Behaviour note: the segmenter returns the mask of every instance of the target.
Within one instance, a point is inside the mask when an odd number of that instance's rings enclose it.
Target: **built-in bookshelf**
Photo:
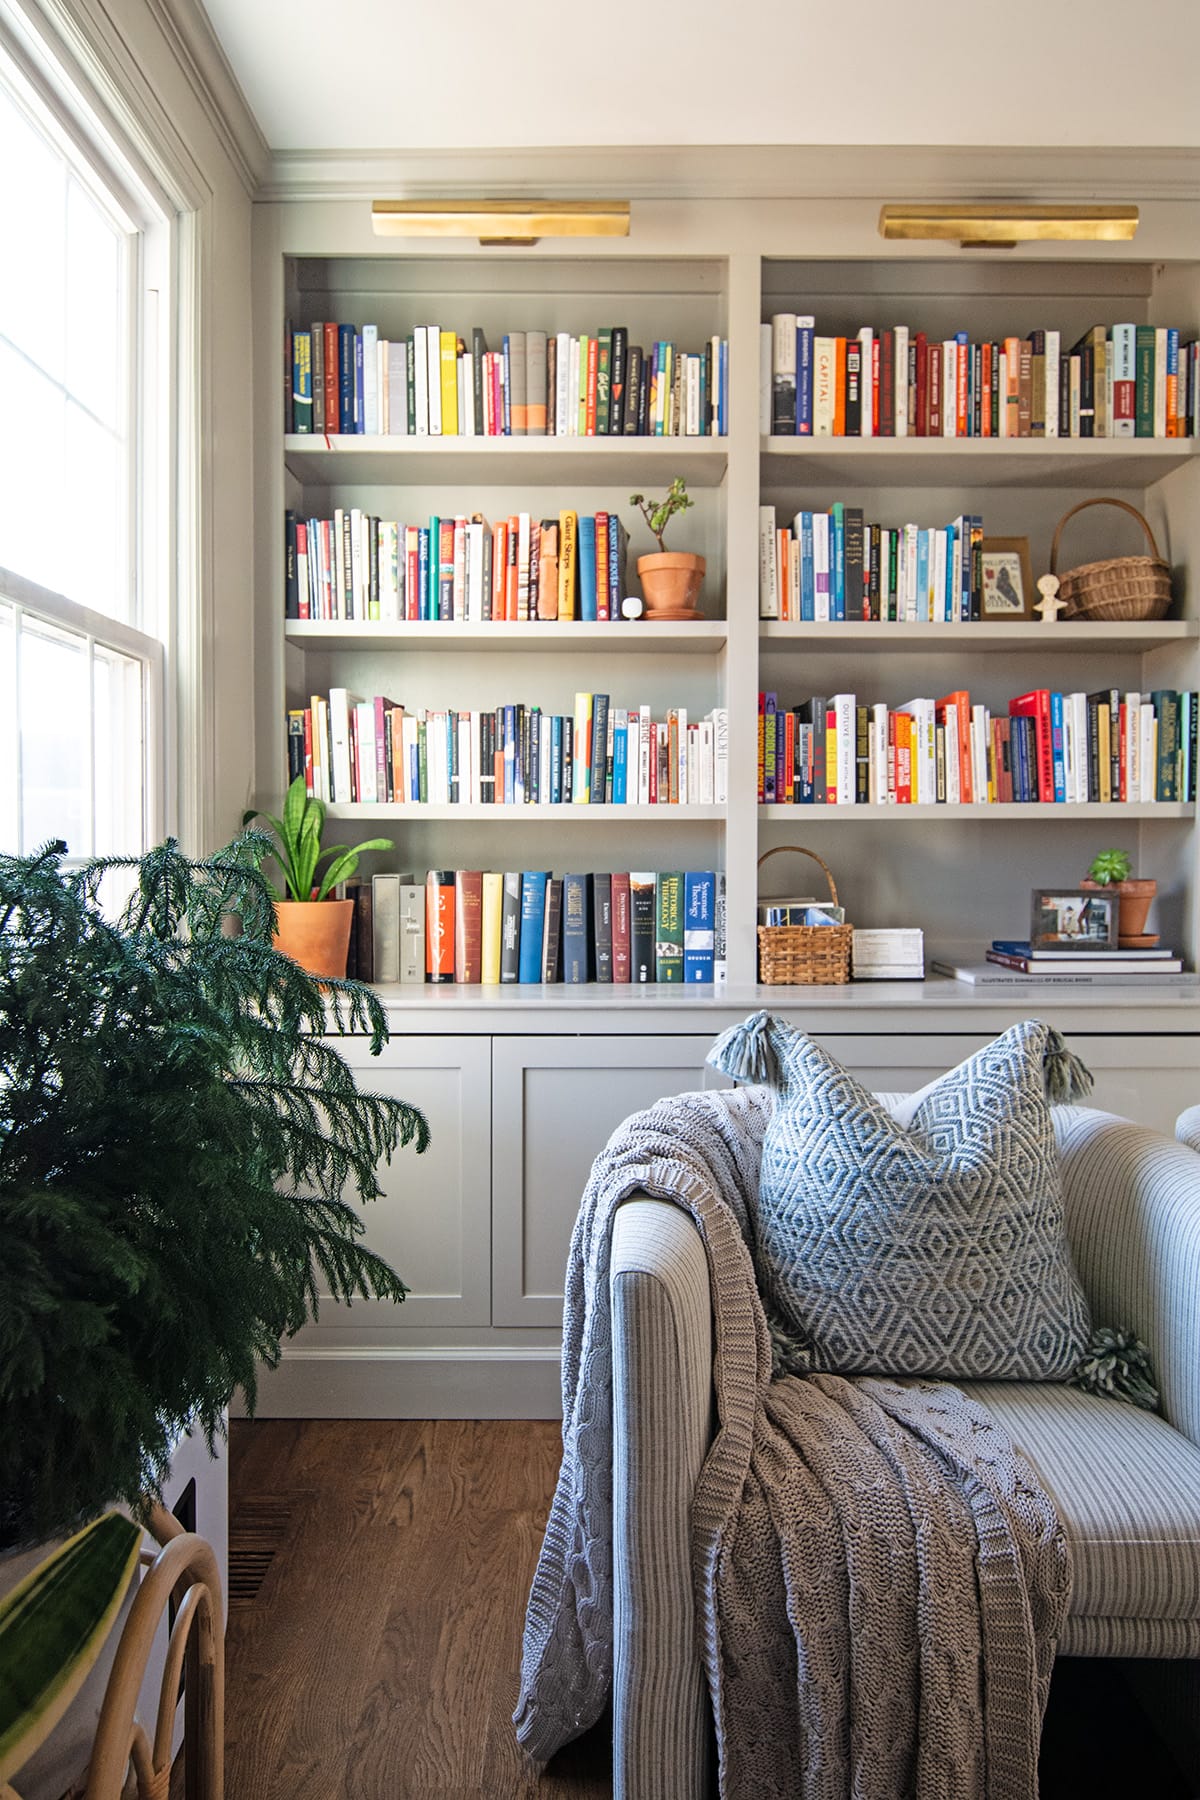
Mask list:
[[[721,209],[597,249],[379,253],[360,220],[301,204],[280,209],[263,241],[262,354],[276,357],[284,321],[368,321],[393,343],[432,319],[452,321],[465,350],[476,326],[493,351],[508,332],[584,335],[619,325],[632,342],[727,346],[728,392],[723,435],[453,435],[286,432],[277,391],[261,410],[264,488],[279,511],[320,518],[353,506],[381,519],[412,520],[454,513],[555,518],[563,508],[618,515],[629,534],[627,587],[637,593],[636,558],[655,546],[628,497],[684,475],[695,505],[669,532],[669,547],[699,552],[708,561],[699,622],[284,619],[281,532],[260,542],[263,654],[275,675],[258,720],[263,799],[276,798],[285,778],[284,714],[334,687],[391,695],[406,708],[494,708],[518,694],[565,716],[581,689],[701,717],[728,711],[729,798],[705,805],[492,806],[337,802],[332,813],[347,820],[386,819],[398,867],[518,867],[628,869],[632,842],[653,844],[653,866],[725,871],[730,989],[754,988],[757,858],[778,844],[803,843],[831,863],[850,922],[865,926],[922,926],[928,949],[955,954],[1022,925],[1033,885],[1078,880],[1096,850],[1118,842],[1160,883],[1159,929],[1191,964],[1198,950],[1195,803],[1185,800],[826,807],[756,803],[757,695],[773,689],[784,703],[845,691],[888,706],[961,688],[995,713],[1029,688],[1193,691],[1200,683],[1194,568],[1200,563],[1200,448],[1193,437],[781,437],[763,426],[761,328],[782,312],[813,316],[834,334],[905,324],[940,340],[966,331],[975,342],[1045,325],[1068,347],[1099,323],[1171,324],[1195,338],[1200,288],[1193,264],[1073,248],[1059,256],[926,255],[865,242],[852,254],[795,225],[812,250],[790,255],[764,212],[761,252],[753,246],[753,206],[733,230]],[[1073,503],[1104,493],[1127,499],[1144,512],[1175,571],[1175,604],[1164,622],[809,622],[760,619],[758,549],[761,508],[781,522],[841,500],[890,525],[981,515],[988,536],[1028,538],[1033,576],[1045,572],[1054,526]],[[1096,508],[1070,526],[1060,567],[1139,549],[1135,526]],[[770,895],[812,891],[805,868],[774,857],[762,876]]]

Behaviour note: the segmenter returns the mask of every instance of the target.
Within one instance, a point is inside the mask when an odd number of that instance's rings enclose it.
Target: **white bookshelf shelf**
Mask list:
[[[759,815],[772,823],[786,821],[801,823],[811,820],[842,825],[856,823],[903,823],[934,819],[950,823],[981,820],[993,823],[1026,822],[1063,825],[1077,821],[1170,820],[1193,819],[1196,809],[1195,802],[1040,803],[950,804],[946,803],[823,805],[773,803],[759,806]]]
[[[709,805],[517,804],[460,804],[442,805],[411,803],[335,803],[326,808],[329,819],[406,819],[414,822],[435,821],[500,823],[516,827],[528,824],[611,824],[615,822],[638,825],[722,821],[726,812],[725,806]]]
[[[1075,620],[1046,625],[1040,621],[1004,623],[991,621],[963,624],[865,621],[832,623],[761,621],[760,636],[775,648],[788,646],[808,652],[824,649],[968,654],[975,650],[1072,654],[1087,650],[1140,653],[1200,637],[1200,622],[1193,620],[1126,622]]]
[[[595,623],[547,621],[478,623],[425,621],[400,624],[381,620],[328,621],[290,620],[285,623],[285,639],[300,646],[330,650],[370,648],[537,653],[571,655],[605,650],[621,654],[672,654],[714,656],[723,651],[729,634],[725,620],[686,621],[653,623],[649,621]]]
[[[1200,449],[1200,439],[1095,439],[791,438],[767,436],[760,440],[763,485],[834,482],[851,486],[1042,487],[1143,488],[1195,458]]]
[[[614,436],[606,438],[536,437],[435,437],[284,434],[286,466],[297,479],[308,485],[445,483],[534,484],[564,487],[574,484],[649,485],[683,475],[690,488],[719,488],[726,474],[728,438]]]

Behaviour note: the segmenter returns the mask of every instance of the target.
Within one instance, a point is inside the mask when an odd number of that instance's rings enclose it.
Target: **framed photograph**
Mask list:
[[[1103,889],[1088,890],[1055,888],[1033,890],[1030,941],[1032,949],[1062,952],[1103,950],[1117,947],[1117,896]]]
[[[985,538],[982,543],[982,579],[981,618],[987,620],[1031,620],[1035,595],[1032,582],[1028,537]]]

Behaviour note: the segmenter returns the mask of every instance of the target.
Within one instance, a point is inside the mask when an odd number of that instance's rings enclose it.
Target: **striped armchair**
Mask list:
[[[1163,1416],[1053,1384],[984,1383],[971,1385],[1027,1455],[1055,1500],[1074,1554],[1074,1595],[1059,1654],[1139,1659],[1145,1693],[1179,1757],[1200,1778],[1200,1477],[1200,1164],[1193,1149],[1112,1115],[1076,1106],[1054,1109],[1073,1255],[1097,1323],[1133,1327],[1151,1350],[1162,1396]],[[714,1332],[705,1252],[689,1218],[671,1204],[635,1197],[617,1211],[611,1258],[614,1382],[614,1793],[618,1800],[695,1800],[711,1791],[711,1734],[695,1629],[689,1542],[689,1502],[712,1430],[711,1370]]]

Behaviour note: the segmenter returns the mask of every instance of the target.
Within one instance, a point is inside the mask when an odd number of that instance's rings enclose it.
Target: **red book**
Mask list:
[[[846,432],[846,364],[847,342],[846,337],[840,336],[835,339],[834,403],[834,410],[832,434],[836,436],[844,436]]]
[[[879,335],[874,335],[871,344],[871,359],[869,392],[872,423],[872,434],[878,437],[881,433],[880,421],[881,411],[881,347]]]
[[[608,557],[609,515],[605,512],[598,512],[595,517],[596,599],[596,620],[607,622],[610,617],[608,593]]]
[[[517,621],[519,614],[519,549],[520,521],[518,516],[512,514],[508,521],[508,531],[504,603],[500,617],[510,621]]]
[[[971,739],[971,709],[969,691],[957,690],[935,701],[935,715],[938,721],[944,724],[946,711],[953,708],[956,718],[960,802],[968,803],[974,799],[972,778]]]
[[[927,435],[937,437],[942,435],[943,350],[941,343],[933,343],[928,350],[928,426]]]
[[[338,326],[336,322],[325,322],[323,326],[324,334],[324,413],[326,434],[336,434],[339,429],[339,349]]]
[[[1035,727],[1035,748],[1038,782],[1038,797],[1041,802],[1054,803],[1054,786],[1050,691],[1041,689],[1010,699],[1008,710],[1010,716],[1027,716],[1033,718]]]
[[[614,872],[612,876],[612,927],[613,949],[613,983],[629,984],[631,980],[631,901],[630,878],[628,872]]]
[[[915,339],[916,389],[916,421],[910,421],[910,429],[913,435],[929,436],[929,347],[925,332],[918,332]]]
[[[419,621],[421,601],[419,582],[419,529],[414,526],[405,526],[405,616],[408,621]]]
[[[453,975],[456,983],[478,984],[482,976],[482,871],[458,870],[454,876],[454,944]]]
[[[508,560],[508,522],[500,519],[492,528],[493,550],[491,577],[490,618],[496,622],[505,618],[505,602]]]
[[[426,881],[426,983],[450,983],[454,982],[455,922],[455,870],[429,870]]]

